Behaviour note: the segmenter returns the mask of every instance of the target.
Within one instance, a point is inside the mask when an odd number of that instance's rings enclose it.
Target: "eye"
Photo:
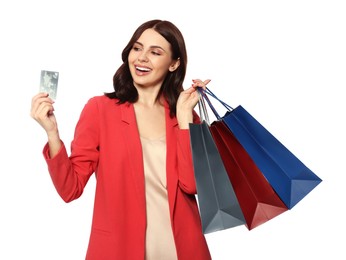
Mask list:
[[[134,46],[131,48],[135,51],[140,51],[142,49],[138,46]]]
[[[156,51],[152,51],[152,54],[158,56],[159,56],[161,55],[162,54]]]

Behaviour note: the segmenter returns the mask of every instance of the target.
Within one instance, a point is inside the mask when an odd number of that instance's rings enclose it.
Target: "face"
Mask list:
[[[170,43],[162,36],[153,29],[146,29],[132,47],[128,57],[129,67],[134,83],[135,87],[161,87],[167,73],[173,72],[179,65],[179,60],[172,60],[172,53]]]

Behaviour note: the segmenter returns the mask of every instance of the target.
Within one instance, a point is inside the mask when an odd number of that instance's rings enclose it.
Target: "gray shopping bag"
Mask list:
[[[204,119],[201,124],[195,124],[191,123],[189,127],[191,145],[193,162],[197,191],[197,196],[203,231],[205,234],[234,227],[245,224],[245,220],[235,193],[217,148],[210,131],[208,124]]]

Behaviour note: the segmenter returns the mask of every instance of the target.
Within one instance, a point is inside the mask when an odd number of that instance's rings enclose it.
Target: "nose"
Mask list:
[[[145,53],[144,51],[140,53],[138,57],[138,61],[143,62],[147,62],[148,60],[146,53],[146,51]]]

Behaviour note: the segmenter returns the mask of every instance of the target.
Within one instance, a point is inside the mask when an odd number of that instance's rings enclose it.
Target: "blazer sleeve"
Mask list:
[[[192,155],[190,141],[190,134],[188,129],[179,129],[178,132],[177,150],[178,170],[179,187],[187,193],[192,194],[196,194],[197,192],[195,179],[194,174]],[[193,111],[193,121],[197,124],[201,122],[199,117],[195,111]]]
[[[91,98],[84,107],[82,111],[78,122],[75,129],[74,138],[71,144],[71,154],[69,157],[64,144],[62,141],[62,146],[59,152],[53,158],[49,158],[49,147],[47,143],[43,150],[43,155],[46,161],[51,178],[58,193],[65,202],[69,202],[80,197],[83,192],[84,188],[90,177],[96,170],[98,164],[99,154],[99,131],[98,118],[99,116],[97,102]]]

